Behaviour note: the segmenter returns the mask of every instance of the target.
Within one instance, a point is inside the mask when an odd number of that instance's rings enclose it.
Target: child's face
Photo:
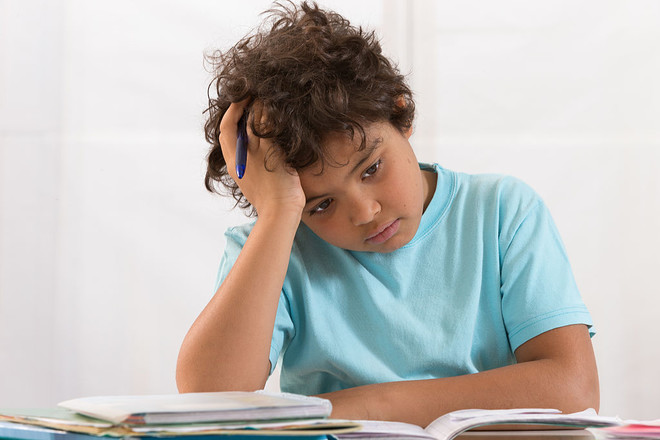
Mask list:
[[[341,248],[357,251],[391,252],[407,244],[414,236],[419,226],[422,214],[432,197],[435,186],[435,174],[421,171],[408,139],[411,132],[403,134],[388,123],[375,123],[366,127],[366,150],[356,151],[359,143],[339,134],[329,136],[325,142],[325,146],[333,161],[326,164],[320,175],[321,165],[317,164],[298,172],[307,201],[301,220],[322,239]]]

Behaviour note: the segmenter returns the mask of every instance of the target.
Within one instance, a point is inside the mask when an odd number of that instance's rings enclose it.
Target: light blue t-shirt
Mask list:
[[[298,229],[280,299],[271,345],[270,360],[273,368],[282,354],[281,387],[283,391],[311,395],[372,383],[445,377],[474,373],[516,363],[513,351],[526,341],[548,330],[572,324],[592,325],[590,314],[581,299],[561,240],[548,210],[538,195],[521,181],[501,175],[469,175],[450,171],[437,166],[419,164],[424,169],[434,170],[438,176],[435,193],[422,218],[419,229],[410,243],[391,253],[354,252],[335,247],[322,240],[303,224]],[[233,265],[253,224],[228,229],[227,245],[218,276],[218,287]]]

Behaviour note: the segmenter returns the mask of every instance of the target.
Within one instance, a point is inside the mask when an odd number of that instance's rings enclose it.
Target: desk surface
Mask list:
[[[28,425],[17,423],[0,421],[0,440],[76,440],[102,440],[109,441],[121,439],[118,438],[80,434],[42,427]],[[321,436],[302,436],[298,437],[284,436],[260,435],[256,434],[252,436],[214,435],[201,437],[195,436],[160,437],[128,438],[131,439],[170,440],[280,440],[324,440],[328,438],[325,435]]]
[[[9,439],[18,440],[22,439],[39,440],[63,440],[67,439],[76,440],[91,440],[108,439],[100,437],[61,431],[42,427],[26,425],[12,422],[0,421],[0,440]]]
[[[502,440],[506,439],[513,440],[519,439],[538,440],[561,439],[598,439],[592,432],[583,429],[569,430],[537,430],[515,431],[472,431],[461,434],[457,439],[462,440],[472,440],[485,439]],[[0,422],[0,440],[5,439],[58,440],[108,440],[113,438],[91,436],[38,427],[6,422]],[[244,438],[218,437],[210,437],[209,439],[246,439]]]

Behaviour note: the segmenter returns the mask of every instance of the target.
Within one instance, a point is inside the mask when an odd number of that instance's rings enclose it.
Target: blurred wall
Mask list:
[[[229,200],[208,194],[203,187],[205,144],[202,130],[208,75],[203,66],[203,52],[228,47],[260,22],[258,16],[271,2],[164,1],[0,0],[0,407],[46,407],[75,396],[175,392],[174,369],[180,341],[211,295],[227,227],[245,220]],[[461,171],[510,173],[528,182],[546,199],[561,232],[583,297],[593,315],[598,333],[594,339],[601,377],[602,413],[632,418],[660,418],[660,387],[655,374],[660,363],[660,345],[652,317],[660,304],[660,293],[653,278],[660,265],[660,178],[656,175],[660,160],[660,2],[650,1],[475,2],[371,0],[363,2],[336,0],[321,3],[381,33],[385,49],[409,76],[417,100],[418,116],[412,141],[420,159]],[[277,388],[276,377],[268,388]]]
[[[453,169],[475,173],[494,172],[515,175],[533,186],[547,202],[564,240],[582,296],[593,317],[597,335],[593,338],[601,379],[601,413],[631,418],[660,418],[660,384],[657,374],[660,363],[660,332],[653,326],[660,303],[660,289],[655,279],[660,266],[660,119],[660,1],[469,1],[414,1],[409,6],[411,33],[410,63],[419,112],[414,145],[419,155]]]

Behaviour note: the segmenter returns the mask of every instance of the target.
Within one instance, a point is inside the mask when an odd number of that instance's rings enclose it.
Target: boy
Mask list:
[[[177,382],[180,392],[261,389],[282,353],[281,388],[286,391],[325,397],[332,401],[334,418],[394,420],[426,425],[440,415],[460,408],[550,407],[572,412],[600,405],[596,366],[590,339],[591,318],[577,290],[561,241],[544,204],[530,188],[515,179],[501,176],[469,176],[418,162],[409,143],[414,115],[413,95],[396,68],[383,55],[373,34],[351,26],[343,17],[306,3],[271,11],[271,24],[215,58],[217,98],[210,98],[206,135],[211,145],[205,186],[213,192],[216,182],[224,185],[241,206],[257,214],[255,223],[227,230],[227,245],[218,277],[217,292],[191,328],[182,345],[177,368]],[[249,112],[247,170],[242,180],[236,177],[234,161],[238,122],[244,112]]]

